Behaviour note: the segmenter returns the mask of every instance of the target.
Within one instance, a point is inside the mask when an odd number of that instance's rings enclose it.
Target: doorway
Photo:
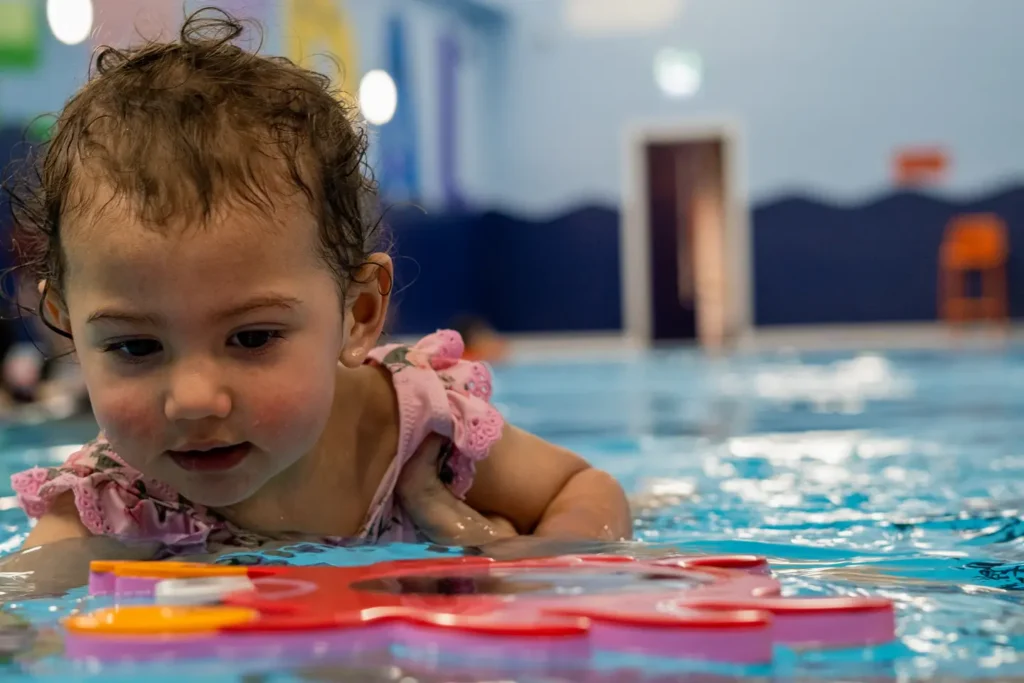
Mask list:
[[[749,276],[746,210],[739,197],[736,163],[736,134],[725,127],[645,129],[631,139],[630,187],[622,226],[625,316],[628,335],[644,346],[696,342],[708,349],[718,350],[736,343],[749,327]]]

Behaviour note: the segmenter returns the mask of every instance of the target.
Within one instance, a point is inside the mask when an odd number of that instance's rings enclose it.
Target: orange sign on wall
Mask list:
[[[894,181],[898,186],[909,187],[920,187],[939,184],[945,179],[949,170],[950,161],[947,152],[939,147],[909,147],[897,150],[893,157],[893,169]]]

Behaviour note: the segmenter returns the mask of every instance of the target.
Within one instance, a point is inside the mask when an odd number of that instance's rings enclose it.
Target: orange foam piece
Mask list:
[[[138,561],[94,561],[89,565],[93,572],[112,573],[120,577],[147,578],[193,578],[227,576],[245,576],[249,574],[248,568],[243,566],[212,565],[199,563],[172,561],[160,562]]]
[[[181,634],[195,634],[216,632],[222,628],[246,624],[258,618],[258,611],[247,608],[225,606],[203,607],[181,607],[135,605],[102,609],[83,615],[69,617],[64,623],[67,629],[74,632],[106,635]]]
[[[90,564],[90,568],[91,572],[104,573],[114,572],[119,567],[125,567],[135,565],[148,565],[153,563],[149,561],[106,560],[93,560]],[[198,563],[179,561],[169,561],[162,564],[173,566],[198,566]]]

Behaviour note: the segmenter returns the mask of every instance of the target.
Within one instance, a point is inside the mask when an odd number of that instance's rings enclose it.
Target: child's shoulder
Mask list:
[[[504,418],[491,402],[493,387],[492,373],[484,363],[463,359],[464,346],[460,334],[450,330],[441,330],[412,343],[396,343],[374,348],[366,362],[386,369],[390,375],[399,415],[399,430],[397,450],[375,496],[361,534],[374,539],[391,538],[386,531],[402,526],[391,514],[394,491],[401,471],[427,437],[434,433],[448,442],[440,466],[442,481],[459,497],[465,496],[475,476],[475,463],[486,457],[503,434]]]
[[[14,474],[10,479],[19,504],[32,519],[46,515],[58,500],[71,494],[83,525],[93,534],[162,541],[168,544],[188,544],[205,538],[217,521],[205,509],[194,506],[165,484],[148,478],[119,458],[105,438],[101,435],[70,455],[63,464],[49,467],[36,467]]]
[[[38,517],[45,513],[53,499],[69,491],[74,492],[77,498],[89,498],[96,488],[107,481],[116,481],[123,486],[133,486],[139,481],[139,488],[143,488],[142,475],[119,458],[102,435],[72,453],[63,464],[52,466],[39,466],[14,474],[11,478],[13,488],[22,506],[31,517]]]

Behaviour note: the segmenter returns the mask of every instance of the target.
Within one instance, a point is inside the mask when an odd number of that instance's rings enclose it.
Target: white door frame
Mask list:
[[[650,346],[652,340],[651,279],[649,271],[650,223],[648,200],[648,173],[646,151],[649,144],[722,141],[725,182],[727,263],[730,271],[727,276],[729,294],[727,320],[734,344],[743,343],[753,330],[752,269],[749,205],[745,181],[746,172],[740,127],[735,121],[713,120],[664,124],[654,123],[637,125],[628,130],[625,140],[625,165],[622,210],[620,221],[621,287],[624,333],[630,343],[643,347]]]

